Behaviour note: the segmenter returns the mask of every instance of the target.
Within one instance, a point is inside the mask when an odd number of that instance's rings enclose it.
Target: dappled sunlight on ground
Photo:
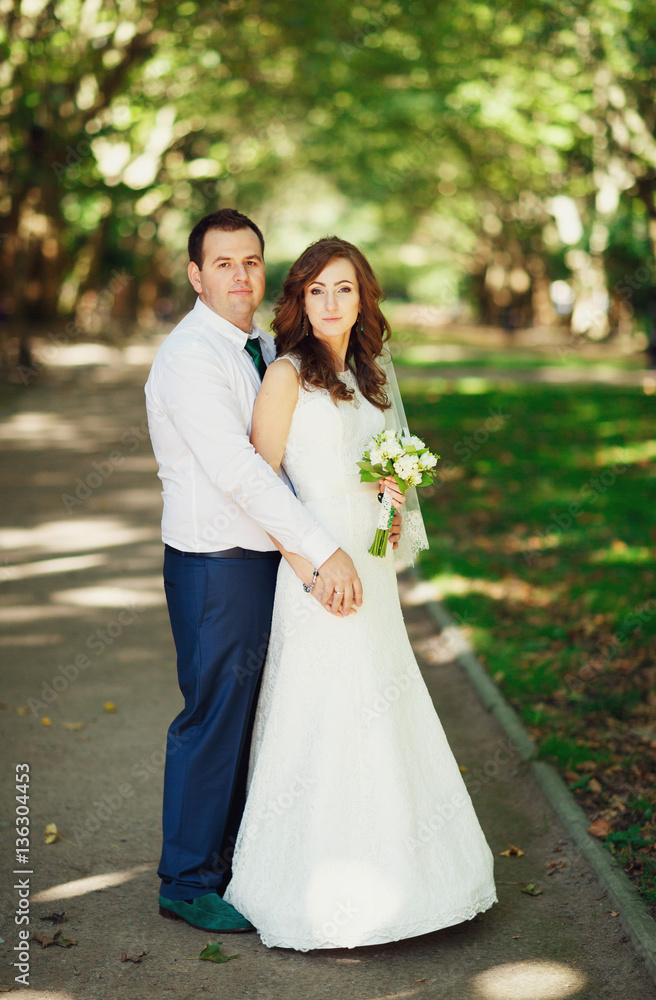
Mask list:
[[[158,524],[151,528],[136,528],[128,526],[123,520],[117,517],[97,518],[85,518],[43,522],[31,528],[8,528],[0,530],[0,545],[6,549],[29,549],[34,556],[42,552],[68,552],[119,546],[158,538]]]
[[[33,897],[34,902],[43,903],[57,901],[76,897],[100,890],[120,885],[132,880],[143,873],[153,871],[155,866],[151,864],[142,864],[126,870],[101,874],[56,885],[49,889],[36,893]]]
[[[473,980],[476,995],[484,1000],[563,1000],[572,996],[586,985],[587,977],[572,967],[563,963],[546,961],[522,961],[497,966],[475,976]]]
[[[474,593],[482,594],[495,600],[515,602],[537,607],[547,606],[559,595],[560,589],[556,587],[546,587],[535,585],[516,576],[508,576],[498,580],[470,578],[455,574],[444,573],[431,578],[439,599],[451,595],[462,595]]]
[[[643,546],[628,546],[620,540],[616,540],[609,547],[592,552],[588,560],[593,563],[618,564],[618,563],[639,564],[653,563],[656,559],[656,550]]]
[[[440,600],[446,595],[462,595],[472,593],[481,593],[495,600],[518,601],[538,607],[548,606],[560,593],[559,589],[554,587],[550,588],[538,587],[516,577],[508,577],[495,581],[471,578],[446,573],[434,576],[429,580],[422,580],[402,589],[404,602],[410,605],[419,606],[431,600]]]
[[[47,445],[51,447],[59,445],[70,447],[78,444],[80,437],[79,427],[72,421],[66,419],[55,413],[43,412],[28,412],[16,413],[8,420],[0,426],[0,440],[6,443],[13,442],[19,444],[21,448],[41,448]]]
[[[656,439],[629,443],[620,446],[612,446],[597,450],[594,455],[595,465],[600,466],[619,464],[629,464],[648,461],[656,457]]]
[[[120,608],[133,606],[137,608],[165,604],[161,575],[144,578],[129,577],[130,586],[125,586],[121,580],[107,580],[101,585],[60,591],[52,593],[51,598],[54,602],[85,607],[113,607]]]
[[[10,580],[25,579],[30,577],[62,573],[96,567],[106,564],[108,560],[108,555],[97,553],[91,555],[66,557],[19,564],[7,565],[0,570],[0,577],[4,580]]]
[[[74,994],[70,992],[53,989],[48,989],[45,993],[42,989],[34,990],[30,988],[21,988],[19,996],[24,1000],[75,1000]]]
[[[642,370],[619,369],[611,365],[592,364],[585,366],[545,365],[538,367],[505,369],[501,367],[470,364],[461,366],[451,363],[451,359],[443,356],[429,363],[424,360],[425,348],[416,347],[400,356],[397,375],[405,382],[436,384],[440,381],[456,383],[459,391],[475,393],[488,391],[492,386],[511,385],[515,381],[548,385],[566,385],[591,384],[633,386],[641,388],[647,394],[653,394],[656,389],[656,375]],[[448,363],[439,368],[440,361]]]
[[[122,352],[118,349],[109,347],[105,345],[90,342],[77,344],[63,345],[49,352],[44,352],[44,361],[50,365],[58,367],[74,367],[92,365],[114,365],[122,361]],[[36,351],[37,360],[41,360],[38,347]]]

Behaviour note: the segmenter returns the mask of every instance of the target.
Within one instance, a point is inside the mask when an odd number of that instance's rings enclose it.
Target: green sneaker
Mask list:
[[[190,902],[168,899],[161,895],[159,897],[159,912],[162,917],[174,920],[181,919],[197,929],[221,933],[234,933],[251,931],[255,929],[252,924],[233,907],[222,899],[217,893],[209,893],[196,898]]]

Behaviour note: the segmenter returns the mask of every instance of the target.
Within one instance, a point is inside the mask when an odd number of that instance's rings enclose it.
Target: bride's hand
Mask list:
[[[397,549],[400,541],[402,530],[402,516],[400,511],[396,510],[389,533],[389,541],[392,545],[393,549]]]
[[[386,492],[390,495],[394,508],[398,510],[405,502],[406,497],[399,489],[394,477],[389,476],[378,480],[378,488],[379,492]]]
[[[289,563],[295,574],[304,586],[311,587],[311,596],[330,613],[334,614],[339,617],[343,617],[342,601],[334,596],[334,590],[327,587],[321,577],[314,578],[314,568],[311,562],[298,554],[284,551],[284,556]]]

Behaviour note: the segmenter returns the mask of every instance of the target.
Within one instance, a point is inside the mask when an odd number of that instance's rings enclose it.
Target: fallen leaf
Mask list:
[[[62,723],[62,728],[68,731],[74,732],[79,731],[85,728],[86,724],[83,720],[78,722],[66,722]]]
[[[603,818],[599,818],[592,823],[587,832],[591,835],[598,838],[603,839],[612,832],[612,827],[609,821]]]
[[[530,895],[535,896],[544,892],[537,884],[533,883],[521,883],[521,891]]]
[[[10,992],[14,989],[13,985],[0,985],[0,993]]]
[[[57,829],[56,824],[52,823],[47,825],[45,829],[45,844],[51,844],[57,841],[59,835]]]
[[[105,712],[112,713],[116,712],[117,710],[115,703],[111,701],[106,701],[103,706]]]
[[[124,963],[129,961],[136,964],[140,963],[143,957],[145,957],[148,953],[148,951],[144,951],[138,955],[128,955],[125,952],[121,954],[120,961]]]
[[[587,788],[596,794],[602,793],[602,786],[600,782],[595,778],[591,778],[588,783]]]
[[[52,914],[39,917],[40,920],[49,921],[53,924],[58,924],[66,922],[65,911],[60,912],[62,913],[57,913],[53,912]]]
[[[603,899],[606,895],[606,892],[603,892],[603,893],[596,897],[595,896],[595,900],[599,900]]]
[[[53,725],[52,724],[51,719],[48,717],[42,717],[40,721],[42,725],[47,726]]]
[[[610,910],[609,913],[611,916],[615,917],[619,915],[619,911]]]
[[[548,865],[547,875],[553,875],[557,871],[561,870],[565,865],[564,861],[559,862],[551,861]]]
[[[35,931],[33,933],[33,940],[37,941],[42,945],[42,949],[54,944],[54,938],[51,938],[46,935],[42,935]]]
[[[426,980],[425,976],[424,978],[414,980],[414,984],[415,983],[425,982]]]
[[[469,769],[468,768],[467,766],[463,765],[459,765],[459,771],[462,773],[467,773]]]
[[[514,940],[516,940],[520,938],[520,936],[518,933],[517,935],[513,935],[512,938]]]
[[[29,714],[30,711],[29,706],[20,706],[16,708],[16,713],[21,716],[25,716],[25,715]]]
[[[500,852],[500,856],[511,857],[517,857],[522,856],[526,853],[524,851],[512,844],[511,843],[506,851]]]
[[[213,943],[209,942],[208,943],[199,955],[199,960],[206,960],[218,963],[224,963],[230,960],[238,957],[238,955],[229,956],[222,952],[221,947],[222,942]]]
[[[77,939],[68,938],[64,937],[61,931],[57,931],[54,936],[54,944],[63,947],[68,948],[77,945]]]

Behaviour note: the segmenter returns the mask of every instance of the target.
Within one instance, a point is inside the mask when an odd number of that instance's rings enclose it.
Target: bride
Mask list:
[[[286,555],[279,568],[271,635],[253,735],[247,801],[235,849],[232,878],[224,897],[256,926],[264,945],[297,949],[348,948],[400,940],[466,921],[496,902],[492,856],[411,649],[400,609],[392,551],[383,559],[368,554],[378,518],[377,486],[360,483],[357,464],[370,438],[385,427],[389,404],[381,353],[390,329],[379,308],[381,290],[367,260],[354,245],[332,236],[312,244],[291,267],[273,321],[278,357],[268,368],[254,410],[251,442],[276,471],[282,464],[298,496],[352,558],[362,581],[364,598],[356,613],[330,614],[302,587],[297,574],[311,580],[312,567],[298,556]],[[339,611],[342,594],[334,593],[331,607]]]

